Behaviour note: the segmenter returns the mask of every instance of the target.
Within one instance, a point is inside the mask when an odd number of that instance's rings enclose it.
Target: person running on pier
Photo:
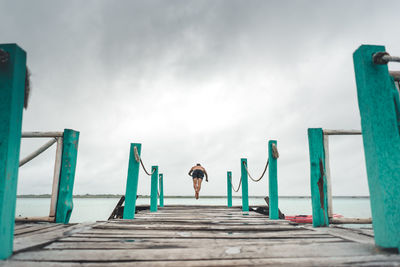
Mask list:
[[[208,183],[208,175],[204,167],[202,167],[200,163],[197,163],[196,165],[191,168],[188,174],[190,176],[192,176],[193,180],[193,184],[195,192],[195,198],[197,199],[199,198],[199,194],[201,187],[201,185],[204,175],[206,176],[206,180]]]

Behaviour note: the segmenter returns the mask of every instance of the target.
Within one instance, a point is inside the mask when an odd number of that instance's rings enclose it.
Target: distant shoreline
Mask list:
[[[122,196],[123,195],[113,194],[87,194],[83,195],[75,195],[72,197],[77,198],[121,198]],[[29,194],[25,195],[17,195],[17,198],[51,198],[51,194],[40,194],[36,195],[32,194]],[[333,196],[333,198],[369,198],[369,196]],[[312,198],[309,196],[279,196],[279,198]],[[189,195],[191,196],[164,196],[164,198],[193,198],[193,196]],[[212,199],[219,198],[226,198],[226,196],[202,196],[202,198],[208,198]],[[139,195],[139,198],[148,198],[151,196],[145,195]],[[265,198],[265,196],[250,196],[250,198]],[[233,198],[237,199],[237,198],[241,199],[241,196],[233,196]]]

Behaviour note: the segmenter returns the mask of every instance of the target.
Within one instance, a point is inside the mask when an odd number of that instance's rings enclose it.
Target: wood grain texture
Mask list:
[[[356,231],[332,227],[314,228],[310,225],[293,225],[284,220],[272,220],[251,211],[247,215],[243,215],[240,207],[233,208],[221,207],[176,207],[161,208],[151,214],[149,210],[137,214],[135,220],[114,220],[92,223],[87,225],[79,224],[71,227],[71,229],[41,230],[42,234],[27,232],[23,243],[33,246],[19,251],[7,262],[7,266],[23,266],[28,264],[34,266],[105,266],[125,266],[129,265],[144,266],[233,266],[253,265],[260,266],[270,265],[279,266],[340,265],[349,266],[373,262],[379,265],[393,265],[400,262],[400,256],[376,249],[373,238],[363,233],[366,229]],[[20,231],[27,231],[35,225],[28,227],[19,227]],[[169,217],[163,222],[165,213]],[[222,220],[214,218],[218,215]],[[219,213],[213,212],[215,208]],[[177,219],[173,219],[175,213]],[[41,238],[41,242],[36,242]]]
[[[354,52],[353,57],[357,89],[358,103],[360,112],[363,137],[364,150],[370,195],[372,217],[376,243],[380,246],[388,248],[400,248],[400,214],[399,210],[400,196],[400,174],[399,170],[400,162],[400,112],[399,95],[392,79],[389,74],[387,65],[377,65],[372,62],[372,54],[385,51],[385,46],[366,45],[362,45]]]

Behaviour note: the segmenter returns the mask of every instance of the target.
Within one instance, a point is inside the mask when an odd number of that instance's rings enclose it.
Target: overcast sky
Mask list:
[[[201,195],[226,195],[226,172],[231,169],[235,186],[240,180],[240,157],[248,158],[249,169],[253,176],[261,174],[267,158],[267,140],[277,139],[280,156],[278,163],[279,195],[310,195],[310,171],[307,128],[316,127],[331,129],[361,129],[353,69],[352,54],[361,44],[382,44],[392,55],[400,55],[400,1],[394,1],[90,1],[4,1],[0,3],[0,43],[17,43],[27,52],[33,88],[28,110],[24,111],[23,131],[52,131],[70,128],[80,132],[78,159],[74,189],[74,194],[99,193],[123,194],[125,190],[130,142],[142,143],[142,157],[148,169],[155,164],[164,175],[165,195],[193,195],[192,183],[187,171],[199,161],[209,172],[209,183],[204,183]],[[330,138],[331,171],[334,195],[369,195],[361,136]],[[54,147],[20,169],[18,194],[50,193],[54,163]],[[263,196],[268,192],[266,177],[258,183],[249,181],[249,194]],[[47,140],[22,140],[21,158]],[[139,194],[149,194],[150,179],[140,170]]]

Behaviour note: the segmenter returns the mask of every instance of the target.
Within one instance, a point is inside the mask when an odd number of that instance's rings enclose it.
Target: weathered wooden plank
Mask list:
[[[325,233],[309,232],[304,231],[304,232],[299,231],[293,232],[273,232],[259,233],[237,232],[192,232],[184,231],[178,232],[146,231],[137,231],[133,233],[129,233],[123,232],[124,233],[112,232],[107,233],[95,232],[84,232],[78,233],[71,237],[66,237],[59,240],[65,241],[74,241],[79,240],[89,239],[96,240],[105,240],[110,241],[143,239],[144,238],[151,239],[166,238],[164,239],[173,238],[179,239],[194,238],[200,239],[203,238],[211,239],[209,238],[220,239],[241,239],[245,238],[249,239],[278,238],[305,239],[303,238],[330,238],[333,236]]]
[[[204,260],[200,261],[194,260],[163,261],[155,260],[150,262],[148,261],[123,261],[107,262],[107,266],[132,266],[134,263],[134,266],[168,266],[172,267],[181,266],[261,266],[286,266],[290,265],[303,266],[383,266],[398,266],[398,262],[400,261],[400,256],[392,255],[372,255],[374,256],[322,257],[318,257],[308,258],[304,257],[292,258],[270,258],[248,259],[233,259],[211,260]],[[40,267],[73,266],[104,266],[104,263],[92,262],[84,263],[70,262],[30,261],[5,261],[3,265],[12,267],[21,266]]]
[[[15,237],[14,242],[14,253],[20,251],[38,247],[49,243],[62,237],[68,236],[80,230],[84,230],[87,225],[83,224],[77,225],[57,225],[51,228],[37,231],[28,235],[23,235]]]
[[[316,233],[325,233],[330,235],[333,236],[339,237],[350,241],[367,244],[374,244],[374,239],[370,236],[364,235],[352,229],[341,228],[333,227],[325,227],[327,228],[323,228],[315,229],[314,227]]]
[[[329,220],[331,224],[370,224],[372,223],[372,219],[370,218],[330,218],[330,220]]]
[[[107,224],[100,226],[95,226],[92,228],[103,229],[115,229],[138,230],[160,230],[183,231],[198,231],[202,230],[213,231],[245,231],[249,232],[256,231],[293,231],[300,230],[303,228],[289,225],[257,225],[257,227],[250,227],[246,225],[212,225],[214,224],[204,225],[200,224],[196,225],[178,225],[180,224],[170,225],[157,224],[139,225],[131,224],[127,225],[113,224]]]
[[[17,229],[14,231],[14,235],[16,236],[29,233],[35,232],[41,230],[55,227],[59,227],[59,225],[57,224],[53,224],[47,223],[49,224],[33,224],[28,227]],[[64,225],[63,227],[65,227]]]
[[[299,238],[295,239],[285,238],[281,239],[277,238],[271,239],[266,238],[262,239],[214,239],[210,238],[206,239],[189,238],[183,239],[172,239],[168,240],[164,239],[139,239],[132,242],[128,241],[126,242],[98,241],[100,242],[92,241],[85,241],[81,240],[79,241],[57,242],[52,243],[43,249],[146,249],[179,248],[201,248],[205,248],[211,245],[238,246],[260,246],[272,244],[299,244],[299,245],[318,242],[321,243],[346,242],[346,240],[337,237],[315,238],[307,237],[309,238]]]
[[[225,247],[216,246],[201,250],[195,248],[163,249],[161,254],[158,250],[153,249],[127,250],[45,250],[15,254],[11,259],[18,260],[55,261],[89,262],[93,261],[100,262],[125,261],[139,261],[166,260],[208,260],[212,259],[273,258],[316,257],[351,256],[362,256],[375,255],[379,254],[373,245],[343,242],[344,243],[321,243],[305,244],[301,246],[296,244],[274,245],[270,245],[255,247],[238,246],[234,247],[231,246]]]

